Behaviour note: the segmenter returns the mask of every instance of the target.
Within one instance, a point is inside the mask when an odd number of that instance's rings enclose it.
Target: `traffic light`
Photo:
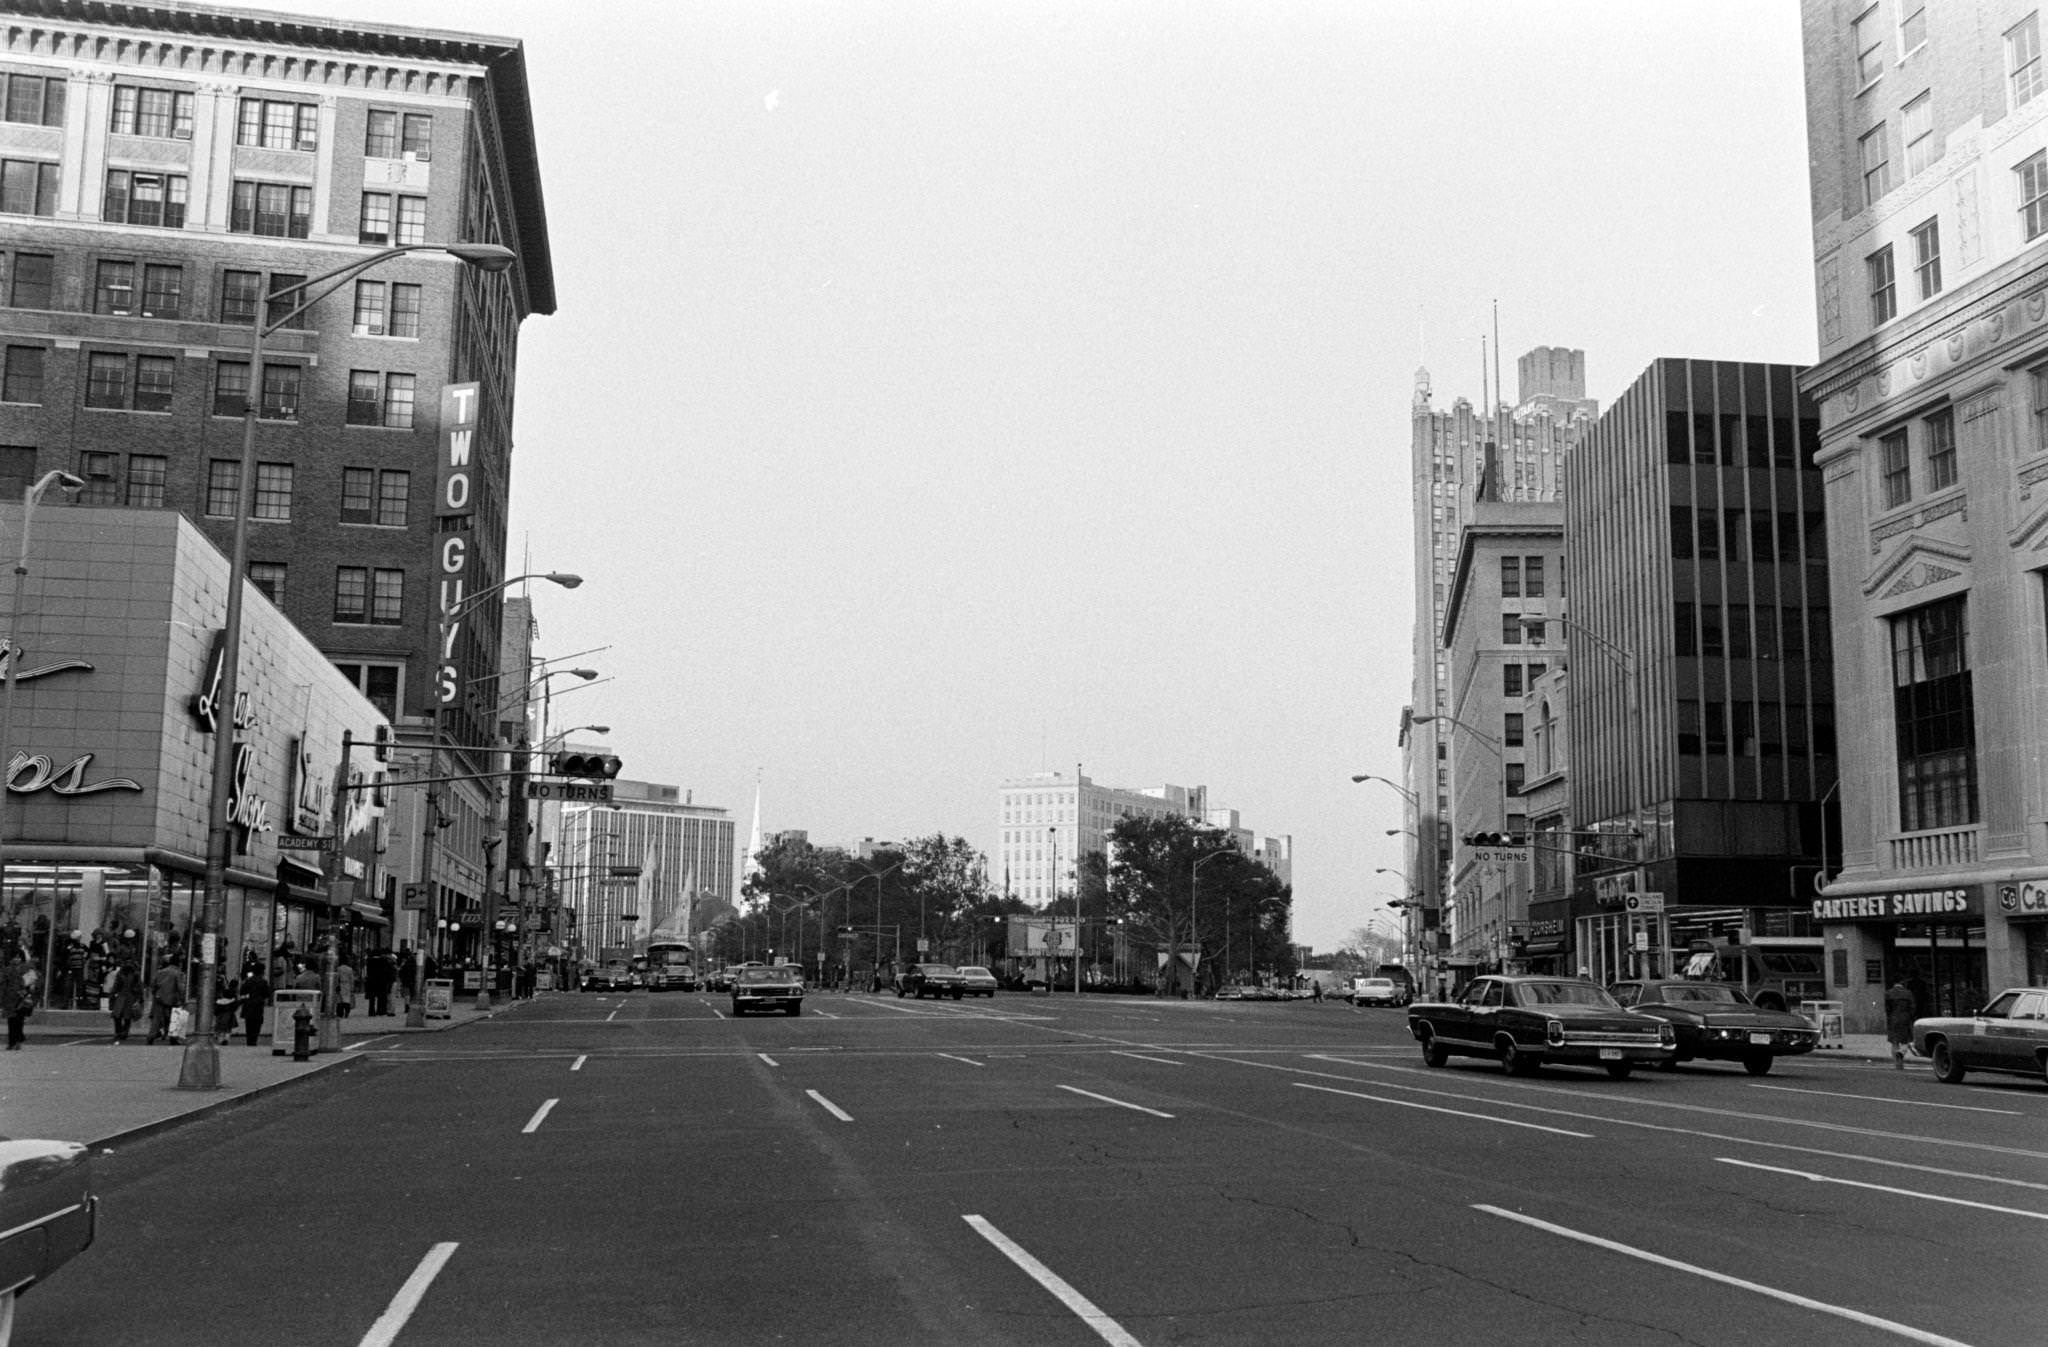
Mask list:
[[[1519,835],[1506,832],[1481,832],[1465,836],[1464,843],[1470,847],[1499,848],[1511,848],[1523,846],[1523,840]]]
[[[561,752],[552,755],[549,764],[549,775],[580,778],[602,781],[609,781],[617,777],[622,767],[621,759],[613,755],[601,753]]]

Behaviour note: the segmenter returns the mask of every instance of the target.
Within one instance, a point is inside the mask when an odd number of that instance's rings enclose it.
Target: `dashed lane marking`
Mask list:
[[[1964,1199],[1850,1180],[1787,1168],[1759,1164],[1726,1157],[1715,1157],[1721,1163],[1806,1179],[1813,1182],[1834,1184],[1932,1201],[1964,1206],[1992,1212],[2048,1221],[2048,1213],[2025,1210],[1971,1201]]]
[[[1151,1056],[1141,1053],[1113,1050],[1113,1054],[1146,1061],[1177,1066],[1177,1067],[1187,1065],[1184,1061]]]
[[[588,1059],[587,1054],[577,1056],[569,1069],[573,1072],[577,1072],[581,1070],[584,1064]]]
[[[963,1219],[980,1235],[1071,1310],[1100,1338],[1114,1347],[1143,1347],[1140,1342],[1067,1282],[979,1215],[964,1215]]]
[[[969,1058],[948,1053],[937,1053],[938,1056],[979,1068],[985,1068],[986,1064]]]
[[[758,1053],[756,1054],[763,1063],[770,1067],[778,1067],[779,1063],[772,1057],[765,1053]]]
[[[390,1347],[417,1307],[439,1272],[459,1246],[455,1241],[434,1244],[408,1279],[401,1287],[383,1313],[360,1341],[360,1347]]]
[[[805,1093],[826,1110],[841,1121],[850,1123],[855,1119],[831,1101],[814,1089],[807,1089]]]
[[[1176,1115],[1065,1084],[1060,1084],[1058,1088],[1121,1107],[1146,1113],[1160,1118],[1171,1119]]]
[[[1902,1105],[2020,1116],[2028,1116],[2022,1111],[1940,1103],[1931,1101],[1908,1100],[1843,1092],[1806,1089],[1794,1087],[1752,1083],[1748,1088],[1852,1099],[1866,1102]]]
[[[556,1104],[560,1102],[558,1098],[551,1098],[545,1101],[522,1129],[523,1134],[535,1133]]]
[[[1932,1333],[1877,1316],[1792,1293],[1643,1250],[1487,1204],[1474,1204],[1475,1209],[1564,1237],[1667,1268],[1680,1271],[1892,1333],[1932,1347],[1969,1347],[1959,1340]]]
[[[1594,1135],[1498,1117],[1493,1115],[1435,1106],[1297,1081],[1296,1087],[1366,1100],[1427,1111],[1432,1111],[1475,1120],[1492,1122],[1582,1139],[1591,1139]]]

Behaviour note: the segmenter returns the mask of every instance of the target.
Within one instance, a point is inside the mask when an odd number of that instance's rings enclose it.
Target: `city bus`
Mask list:
[[[644,956],[645,964],[643,983],[647,989],[653,991],[676,990],[694,993],[699,987],[694,961],[694,950],[689,942],[676,940],[656,940],[648,945]]]

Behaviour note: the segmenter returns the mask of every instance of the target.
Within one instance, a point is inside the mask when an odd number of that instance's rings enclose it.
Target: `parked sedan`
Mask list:
[[[1623,1009],[1607,991],[1585,980],[1548,977],[1487,975],[1472,980],[1456,1002],[1415,1002],[1408,1010],[1410,1032],[1421,1044],[1426,1065],[1441,1068],[1453,1054],[1498,1059],[1509,1074],[1532,1074],[1545,1064],[1601,1066],[1614,1079],[1625,1079],[1637,1064],[1656,1064],[1674,1055],[1676,1035],[1671,1024]]]
[[[1353,979],[1347,997],[1353,1006],[1378,1005],[1396,1007],[1402,1004],[1403,998],[1400,990],[1391,978],[1380,977],[1358,977]]]
[[[1613,983],[1609,989],[1621,1006],[1671,1023],[1676,1033],[1676,1049],[1669,1065],[1694,1059],[1739,1061],[1751,1075],[1767,1075],[1777,1057],[1811,1052],[1818,1046],[1819,1032],[1803,1015],[1757,1007],[1740,990],[1723,983],[1683,980],[1639,979]]]
[[[93,1196],[89,1152],[85,1146],[65,1141],[0,1139],[0,1341],[13,1320],[14,1300],[93,1242],[97,1199]]]
[[[961,966],[958,971],[964,981],[964,995],[981,995],[993,998],[998,988],[998,981],[987,968],[980,966]]]
[[[1972,1016],[1924,1018],[1913,1023],[1912,1040],[1917,1050],[1931,1059],[1937,1079],[1948,1084],[1960,1083],[1969,1069],[2027,1075],[2048,1080],[2048,987],[2008,988]]]
[[[731,1012],[734,1019],[759,1010],[779,1010],[786,1016],[800,1016],[804,989],[801,976],[792,965],[742,967],[735,970],[731,990]]]

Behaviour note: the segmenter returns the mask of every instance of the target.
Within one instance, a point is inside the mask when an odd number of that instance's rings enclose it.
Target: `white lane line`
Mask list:
[[[1517,1108],[1522,1110],[1661,1133],[1702,1138],[1713,1141],[1871,1164],[1945,1177],[2046,1191],[2048,1184],[1820,1148],[1647,1122],[1611,1115],[1593,1114],[1538,1106],[1482,1096],[1464,1095],[1387,1081],[1384,1087],[1462,1100]],[[1202,1059],[1274,1071],[1320,1076],[1327,1079],[1358,1083],[1357,1078],[1276,1063],[1248,1061],[1238,1057],[1204,1053]],[[1351,1065],[1371,1065],[1315,1053],[1314,1058]],[[1874,1132],[1879,1137],[1913,1140],[1926,1139]]]
[[[1117,1347],[1142,1347],[1141,1343],[1077,1290],[982,1217],[970,1214],[962,1217],[973,1229],[1071,1310],[1105,1342]]]
[[[1060,1084],[1058,1088],[1098,1100],[1162,1118],[1172,1119],[1175,1115],[1064,1084]]]
[[[947,1053],[939,1053],[935,1055],[979,1068],[985,1068],[985,1063],[975,1061],[969,1058]]]
[[[780,1065],[776,1060],[765,1053],[757,1053],[757,1055],[762,1062],[771,1067],[776,1067]]]
[[[415,1310],[438,1273],[459,1246],[457,1242],[446,1242],[433,1245],[409,1278],[401,1287],[385,1310],[360,1341],[360,1347],[390,1347]]]
[[[715,1017],[722,1020],[727,1018],[726,1014],[713,1007],[712,1012]]]
[[[521,1133],[528,1134],[536,1132],[555,1105],[559,1102],[559,1098],[550,1098],[543,1103],[523,1128]]]
[[[1749,1088],[1851,1099],[1868,1102],[2001,1114],[2012,1116],[2028,1116],[2022,1111],[1938,1103],[1929,1101],[1907,1100],[1834,1091],[1816,1090],[1764,1084],[1751,1084]]]
[[[1974,1208],[1982,1210],[2048,1221],[2048,1213],[2018,1209],[1935,1194],[1845,1179],[1782,1167],[1759,1164],[1726,1157],[1717,1157],[1717,1162],[1806,1179],[1814,1182],[1834,1184]]]
[[[1112,1054],[1146,1061],[1177,1066],[1185,1066],[1185,1062],[1179,1060],[1156,1057],[1134,1052],[1117,1051]]]
[[[615,1009],[605,1018],[607,1023],[613,1022],[619,1012],[619,1009]]]
[[[821,1094],[816,1089],[807,1089],[805,1093],[842,1122],[852,1122],[853,1118]]]
[[[828,1012],[816,1011],[815,1014],[822,1018],[830,1018],[834,1019],[841,1018],[839,1015]]]
[[[1931,1333],[1859,1311],[1816,1300],[1686,1263],[1486,1204],[1474,1204],[1475,1209],[1565,1237],[1658,1265],[1750,1291],[1788,1303],[1887,1331],[1933,1347],[1970,1347],[1959,1340]]]
[[[348,1044],[344,1051],[355,1051],[395,1037],[395,1035],[381,1035],[376,1037]]]
[[[1382,1103],[1448,1114],[1467,1119],[1492,1122],[1582,1139],[1593,1139],[1591,1134],[1533,1124],[1491,1115],[1441,1107],[1296,1081],[1297,1087]]]
[[[580,1071],[587,1060],[587,1054],[577,1056],[569,1069],[573,1072]]]

